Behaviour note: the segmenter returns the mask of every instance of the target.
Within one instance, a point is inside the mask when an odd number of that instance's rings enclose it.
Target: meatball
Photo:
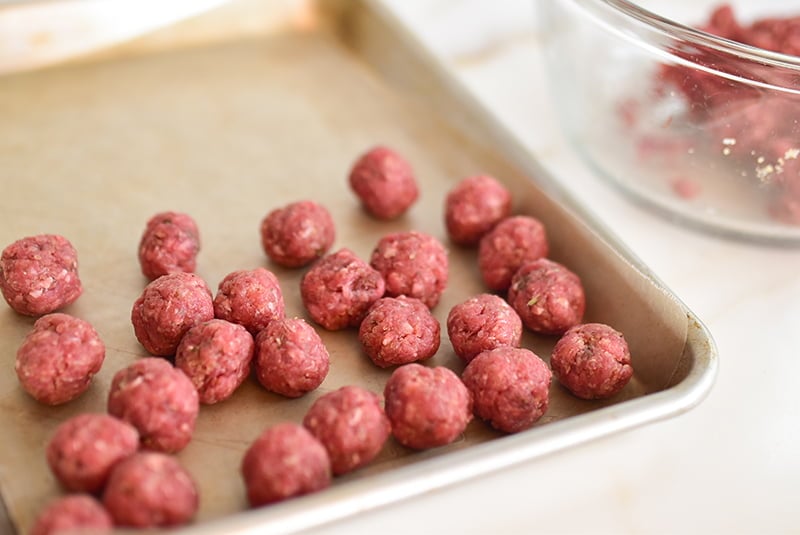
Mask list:
[[[331,467],[328,455],[322,444],[305,428],[293,423],[282,423],[266,429],[254,442],[246,452],[241,465],[241,472],[246,486],[248,499],[251,506],[256,507],[321,490],[329,486],[331,479]]]
[[[578,397],[585,399],[602,399],[611,397],[621,391],[632,377],[633,371],[629,349],[624,335],[606,324],[590,323],[575,326],[567,331],[555,345],[550,360],[554,374],[561,384]]]
[[[241,270],[230,273],[220,282],[217,294],[213,302],[215,317],[242,325],[254,335],[264,328],[271,320],[284,317],[285,307],[283,295],[277,277],[271,272],[263,268],[257,268],[252,270]]]
[[[463,245],[476,245],[482,237],[500,221],[508,216],[511,210],[511,194],[504,186],[493,177],[485,175],[480,175],[464,179],[451,189],[445,200],[445,224],[450,239],[455,243]]]
[[[374,393],[357,386],[344,386],[317,399],[304,417],[303,424],[324,446],[330,459],[333,474],[340,475],[357,469],[369,463],[379,454],[391,431],[390,423],[381,406],[379,397]]]
[[[418,364],[407,364],[396,369],[386,383],[384,393],[386,414],[390,421],[394,437],[400,444],[413,449],[424,449],[445,445],[454,441],[465,429],[472,418],[472,401],[470,393],[455,373],[444,367],[429,368]]]
[[[0,290],[10,307],[18,313],[31,316],[37,316],[53,312],[74,302],[82,293],[82,286],[78,273],[77,253],[71,243],[64,237],[57,235],[38,235],[18,240],[5,248],[0,256]]]
[[[376,218],[384,220],[390,220],[398,217],[406,212],[417,199],[419,194],[413,170],[407,161],[394,151],[385,147],[378,146],[370,150],[359,158],[352,168],[349,177],[350,186],[360,200],[365,209]]]
[[[111,516],[95,498],[87,494],[71,494],[51,501],[38,515],[30,531],[30,535],[60,535],[74,533],[89,533],[96,535],[112,532],[113,522]]]
[[[533,352],[522,348],[500,347],[479,354],[468,364],[462,376],[462,380],[473,396],[475,414],[496,429],[509,433],[515,433],[529,428],[542,417],[548,408],[551,373],[546,364]]]
[[[525,264],[514,274],[508,294],[508,301],[519,315],[525,326],[537,333],[552,335],[562,334],[571,327],[581,322],[585,309],[585,296],[583,287],[578,276],[561,264],[543,258]]]
[[[182,339],[175,356],[175,366],[186,374],[197,390],[200,403],[213,404],[226,399],[242,384],[249,374],[254,351],[254,341],[252,336],[243,326],[218,319],[214,319],[191,328]]]
[[[324,206],[312,201],[299,201],[271,211],[261,222],[261,241],[265,252],[272,261],[282,266],[291,268],[304,266],[325,254],[331,246],[335,238],[335,229],[333,220],[329,212]]]
[[[512,277],[523,263],[546,257],[549,251],[549,246],[544,226],[538,219],[527,216],[514,216],[503,220],[499,223],[480,240],[478,258],[479,267],[483,280],[489,289],[497,291],[506,291],[510,285]]]
[[[88,322],[63,313],[52,313],[39,318],[34,324],[33,329],[26,337],[16,354],[15,371],[24,390],[38,401],[48,405],[58,405],[73,400],[88,390],[93,377],[100,369],[105,359],[105,347],[98,334]]]
[[[299,318],[285,318],[271,322],[256,338],[256,350],[255,367],[258,381],[268,390],[289,397],[295,398],[315,389],[323,382],[329,370],[330,363],[329,354],[320,337],[311,325]]]
[[[46,447],[46,458],[50,468],[63,487],[71,491],[96,492],[104,486],[111,470],[119,461],[135,453],[139,446],[139,433],[133,426],[114,417],[104,414],[82,414],[71,418],[58,426]]]
[[[199,409],[198,393],[191,381],[183,372],[175,368],[165,359],[150,357],[141,359],[116,373],[112,379],[108,399],[108,413],[135,426],[140,434],[142,446],[147,449],[170,453],[179,451],[185,447],[191,439]]]
[[[500,347],[520,347],[522,332],[522,322],[517,313],[506,301],[496,295],[488,294],[481,294],[454,306],[449,312],[447,320],[447,331],[451,344],[456,355],[466,362],[470,362],[476,355],[484,351]]]
[[[360,325],[359,339],[366,354],[379,368],[425,360],[433,356],[440,346],[440,324],[425,305],[418,299],[401,296],[396,298],[384,297],[375,302]]]
[[[383,278],[379,272],[360,259],[349,249],[343,248],[337,252],[324,257],[315,263],[303,277],[301,283],[301,295],[303,303],[313,320],[328,330],[338,330],[359,325],[371,305],[378,299],[384,295],[385,285]]]
[[[174,355],[180,341],[191,327],[214,318],[214,309],[210,290],[204,281],[194,274],[178,272],[162,276],[148,284],[141,295],[133,305],[131,319],[136,337],[148,352],[154,355],[163,356]]]
[[[116,525],[141,528],[177,526],[185,524],[192,520],[197,511],[199,498],[195,483],[190,475],[174,456],[156,452],[140,452],[122,461],[113,469],[102,497],[104,505],[113,518]]]
[[[153,216],[147,223],[139,244],[138,257],[143,275],[151,280],[170,273],[181,272],[194,273],[196,266],[196,257],[200,249],[200,241],[198,228],[193,218],[186,214],[174,212],[163,212]]]
[[[387,235],[380,240],[372,254],[370,263],[384,278],[387,295],[393,297],[404,295],[419,299],[431,309],[437,304],[447,284],[448,276],[448,261],[446,248],[435,238],[422,232],[409,231]]]

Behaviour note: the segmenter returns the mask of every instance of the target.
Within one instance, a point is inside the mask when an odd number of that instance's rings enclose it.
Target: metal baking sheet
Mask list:
[[[194,440],[179,456],[199,484],[201,507],[193,533],[243,533],[267,528],[283,532],[303,529],[535,458],[566,447],[683,412],[702,400],[713,382],[717,361],[713,340],[700,322],[658,279],[559,187],[497,122],[474,102],[377,2],[363,1],[317,4],[268,31],[240,39],[214,37],[201,45],[166,47],[171,35],[187,35],[214,20],[229,20],[232,9],[171,28],[97,58],[0,77],[0,185],[0,247],[35,233],[61,233],[77,247],[85,294],[65,311],[92,322],[107,345],[106,361],[87,394],[60,408],[40,405],[23,393],[12,370],[14,353],[34,321],[0,306],[0,346],[8,368],[0,377],[0,426],[7,433],[0,445],[0,488],[9,516],[20,532],[26,532],[42,504],[61,493],[45,463],[44,446],[56,425],[81,411],[103,411],[112,374],[146,354],[134,337],[129,318],[131,306],[146,284],[136,261],[137,243],[148,217],[160,210],[186,211],[198,221],[202,242],[197,271],[213,289],[228,271],[264,266],[278,274],[290,315],[306,317],[298,293],[302,270],[287,270],[268,262],[260,247],[258,223],[269,210],[297,199],[315,199],[330,208],[338,229],[334,249],[347,246],[366,259],[379,238],[392,231],[415,228],[439,237],[449,248],[450,282],[434,314],[443,323],[451,306],[483,291],[473,250],[448,244],[442,218],[444,195],[460,178],[484,172],[500,178],[515,194],[514,212],[538,216],[548,229],[553,257],[581,275],[589,301],[585,320],[609,323],[626,334],[633,356],[634,378],[619,396],[604,402],[579,401],[553,382],[550,410],[533,429],[513,436],[500,435],[476,419],[452,446],[414,453],[390,441],[371,466],[339,479],[326,491],[248,512],[238,465],[247,446],[270,423],[299,420],[317,396],[350,383],[380,392],[391,370],[376,369],[361,352],[354,331],[320,332],[333,359],[330,374],[318,390],[294,401],[267,393],[252,378],[228,401],[201,409]],[[356,157],[376,142],[393,146],[414,165],[421,187],[421,200],[400,220],[381,223],[366,216],[347,187],[346,174]],[[427,363],[463,370],[444,333],[440,352]],[[547,360],[556,339],[525,334],[523,344]]]

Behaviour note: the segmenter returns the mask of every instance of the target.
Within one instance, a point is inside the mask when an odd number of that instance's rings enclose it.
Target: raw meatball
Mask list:
[[[177,526],[189,523],[197,512],[199,499],[195,483],[190,475],[174,456],[153,452],[140,452],[119,463],[111,473],[103,497],[103,503],[113,518],[116,525],[141,528]]]
[[[372,149],[360,157],[351,170],[349,177],[350,186],[361,201],[366,210],[378,219],[387,220],[393,219],[405,213],[418,198],[418,189],[413,170],[406,160],[395,152],[385,147],[378,146]]]
[[[561,334],[571,327],[581,322],[585,309],[585,299],[584,290],[578,276],[561,264],[544,258],[524,264],[513,276],[507,299],[519,315],[525,325],[533,331],[542,334]]]
[[[480,353],[467,366],[462,376],[462,380],[473,396],[475,414],[496,429],[509,433],[514,433],[530,428],[546,412],[549,402],[549,388],[551,380],[551,373],[546,364],[535,354],[527,349],[506,347],[501,347]]]
[[[256,338],[256,354],[255,367],[258,380],[268,390],[289,397],[295,398],[315,389],[323,382],[329,370],[329,354],[320,337],[311,325],[299,318],[285,318],[271,322]]]
[[[303,266],[325,254],[331,246],[335,238],[335,229],[333,219],[325,207],[312,201],[300,201],[272,211],[261,222],[261,239],[264,250],[271,260],[282,266],[293,268]]]
[[[242,461],[241,472],[246,486],[248,499],[251,506],[256,507],[321,490],[329,486],[331,479],[331,469],[329,457],[324,447],[308,430],[294,423],[282,423],[267,429],[257,438],[247,451]]]
[[[301,282],[301,294],[302,300],[312,319],[328,330],[336,330],[358,326],[371,305],[384,295],[385,285],[383,278],[379,272],[360,259],[349,249],[343,248],[337,252],[324,257],[315,263],[304,276]]]
[[[511,210],[511,194],[504,186],[491,176],[482,175],[462,179],[448,194],[445,201],[445,223],[449,237],[455,243],[463,245],[476,245],[480,239],[500,221],[508,216]]]
[[[175,368],[166,360],[161,358],[150,357],[141,359],[116,373],[112,380],[108,400],[108,412],[136,427],[140,434],[142,446],[147,449],[171,453],[179,451],[185,447],[191,439],[199,409],[198,393],[191,381],[183,372]]]
[[[213,303],[214,313],[217,318],[242,325],[254,335],[264,328],[271,320],[284,317],[285,305],[283,296],[277,277],[271,272],[263,268],[258,268],[251,270],[243,270],[230,273],[219,284],[218,291]]]
[[[56,405],[65,403],[78,397],[88,389],[94,375],[100,370],[105,358],[105,347],[94,328],[86,321],[61,313],[54,313],[39,318],[34,324],[33,329],[26,337],[16,354],[15,371],[24,390],[37,400],[48,405]]]
[[[370,265],[383,275],[386,288],[386,295],[394,297],[404,295],[419,299],[431,309],[437,304],[447,284],[448,276],[448,261],[446,248],[435,238],[420,232],[411,231],[391,234],[381,239],[372,253]]]
[[[549,251],[549,246],[544,226],[539,220],[528,216],[516,216],[505,219],[498,224],[480,240],[478,258],[479,267],[483,280],[489,289],[499,291],[506,291],[510,285],[512,277],[523,263],[546,257]]]
[[[633,371],[628,345],[622,334],[607,325],[596,323],[590,323],[576,326],[567,331],[554,347],[550,360],[553,372],[560,382],[576,396],[585,399],[602,399],[610,397],[622,390],[632,377]]]
[[[375,458],[381,450],[391,431],[390,423],[381,406],[379,397],[372,392],[356,386],[344,386],[317,399],[306,414],[302,424],[324,445],[330,459],[333,474],[340,475],[354,470],[367,464]]]
[[[445,445],[454,441],[465,429],[472,418],[472,401],[470,393],[455,373],[444,367],[428,368],[418,364],[409,364],[397,368],[386,383],[384,393],[386,414],[391,423],[393,436],[401,444],[412,449],[424,449]]]
[[[478,353],[499,347],[520,347],[522,332],[522,321],[512,307],[504,300],[496,295],[488,294],[481,294],[454,306],[449,312],[447,320],[447,331],[454,351],[464,362],[470,362]]]
[[[71,243],[64,237],[57,235],[39,235],[19,240],[6,247],[0,256],[0,290],[11,308],[22,315],[37,316],[49,313],[73,303],[82,294],[82,286],[78,274],[77,253]]]
[[[139,433],[133,426],[114,417],[104,414],[82,414],[71,418],[59,425],[47,445],[46,454],[48,465],[63,487],[71,491],[96,492],[104,486],[111,470],[115,464],[136,452],[139,446]]]
[[[425,360],[433,356],[440,346],[440,324],[425,305],[418,299],[401,296],[396,298],[384,297],[375,302],[360,325],[359,339],[366,354],[379,368]]]
[[[186,214],[174,212],[165,212],[154,215],[147,223],[139,244],[138,256],[142,272],[148,279],[152,280],[166,274],[177,272],[194,272],[196,267],[196,257],[200,248],[200,241],[198,228],[193,218]]]
[[[73,494],[53,500],[39,513],[30,531],[30,535],[61,535],[77,533],[85,533],[95,535],[110,533],[113,527],[113,522],[111,516],[96,499],[87,494]]]
[[[228,398],[240,386],[250,373],[250,366],[254,352],[254,341],[252,336],[243,326],[218,319],[213,319],[190,329],[182,339],[175,356],[175,366],[186,374],[198,391],[200,403],[213,404]]]
[[[162,356],[174,355],[180,341],[189,328],[214,318],[214,309],[210,290],[204,281],[194,274],[179,272],[162,276],[148,284],[132,308],[131,319],[136,337],[149,353]]]

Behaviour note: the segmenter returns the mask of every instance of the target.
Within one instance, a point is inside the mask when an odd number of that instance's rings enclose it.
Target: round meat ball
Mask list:
[[[480,175],[463,179],[449,192],[445,200],[445,222],[447,231],[450,238],[454,243],[467,246],[476,245],[482,237],[500,221],[510,215],[511,207],[511,194],[505,187],[493,177],[485,175]]]
[[[282,266],[292,268],[304,266],[325,254],[334,242],[335,236],[334,222],[328,210],[323,206],[315,202],[306,200],[292,203],[272,211],[261,222],[261,241],[265,252],[272,261]]]
[[[615,395],[622,390],[632,377],[633,371],[629,349],[623,334],[604,324],[590,323],[576,326],[568,330],[555,345],[550,360],[553,372],[561,384],[578,397],[585,399],[604,399]]]
[[[190,328],[214,317],[214,309],[210,290],[202,278],[190,273],[177,272],[165,275],[149,283],[134,304],[132,309],[131,318],[136,338],[150,354],[161,356],[169,356],[174,355],[180,341]]]
[[[358,326],[372,304],[384,295],[385,285],[383,278],[379,272],[357,257],[351,250],[344,248],[337,252],[319,259],[304,275],[301,282],[301,295],[303,303],[313,320],[327,330],[336,330]]]
[[[186,214],[171,211],[156,214],[148,221],[139,243],[138,256],[143,275],[151,280],[170,273],[181,272],[194,273],[196,266],[196,258],[200,248],[199,230],[196,223],[192,217]]]
[[[89,533],[95,535],[111,533],[113,526],[113,521],[110,515],[102,505],[93,497],[87,494],[73,494],[58,498],[50,502],[37,516],[30,531],[30,535],[61,535],[73,533]]]
[[[479,354],[468,364],[462,376],[462,380],[473,396],[475,414],[495,428],[506,433],[515,433],[529,428],[543,416],[549,406],[549,388],[551,380],[551,373],[544,361],[531,351],[522,348],[500,347]]]
[[[523,263],[546,257],[549,251],[549,246],[544,226],[538,219],[527,216],[513,216],[505,219],[499,223],[480,240],[478,258],[479,267],[483,280],[489,289],[499,291],[506,291],[510,285],[512,277]]]
[[[63,487],[71,491],[96,492],[104,486],[111,470],[119,461],[134,454],[139,449],[139,433],[133,426],[112,416],[104,414],[81,414],[67,420],[57,427],[46,448],[46,458],[50,468]]]
[[[249,375],[254,351],[254,341],[252,336],[243,326],[218,319],[214,319],[191,328],[182,339],[175,356],[175,366],[186,374],[197,390],[200,403],[213,404],[226,399],[240,386]]]
[[[447,331],[453,349],[457,356],[467,363],[471,361],[475,356],[484,351],[500,347],[520,347],[522,332],[522,322],[519,316],[507,302],[498,296],[490,294],[480,294],[454,306],[449,312],[447,320]]]
[[[432,309],[439,301],[448,281],[448,261],[446,248],[435,238],[422,232],[410,231],[391,234],[382,238],[372,252],[370,265],[383,275],[387,295],[393,297],[403,295],[419,299]]]
[[[67,239],[59,235],[38,235],[21,239],[6,247],[0,256],[0,291],[11,308],[22,315],[38,316],[56,311],[76,301],[83,291],[78,272],[77,251]]]
[[[98,334],[88,322],[63,313],[52,313],[39,318],[17,351],[15,365],[15,371],[24,390],[38,401],[48,405],[59,405],[75,399],[88,389],[95,374],[100,370],[105,358],[105,347]]]
[[[351,170],[349,176],[349,184],[367,211],[376,218],[384,220],[394,219],[405,213],[417,199],[419,194],[413,170],[408,162],[395,152],[385,147],[379,146],[370,150],[359,158]]]
[[[246,452],[241,465],[241,471],[247,491],[248,500],[253,508],[324,489],[331,484],[331,469],[329,457],[323,445],[305,428],[293,423],[281,423],[266,429],[253,443]]]
[[[109,414],[130,423],[139,431],[142,447],[152,450],[170,453],[180,451],[190,442],[199,410],[199,402],[198,393],[191,381],[181,370],[174,368],[166,359],[150,357],[139,360],[114,374],[110,388],[107,406]]]
[[[444,367],[429,368],[418,364],[407,364],[396,369],[386,383],[384,392],[386,416],[390,419],[393,437],[401,444],[410,448],[419,450],[441,446],[451,443],[462,433],[472,418],[472,401],[471,394],[455,373]]]
[[[191,476],[174,456],[156,452],[140,452],[122,461],[112,470],[102,498],[106,508],[113,518],[116,525],[142,528],[179,526],[189,523],[197,512],[199,500],[196,486]]]
[[[217,294],[213,302],[215,317],[242,325],[254,336],[261,330],[272,320],[283,317],[285,312],[285,304],[279,281],[273,273],[263,268],[235,271],[229,274],[220,282]]]
[[[431,313],[425,304],[418,299],[401,296],[396,298],[384,297],[374,303],[359,327],[359,339],[366,354],[379,368],[425,360],[433,356],[440,346],[440,323]]]
[[[300,318],[283,318],[272,322],[256,336],[256,345],[255,368],[258,381],[268,390],[292,398],[299,397],[317,388],[324,380],[329,370],[330,363],[329,354],[323,342],[312,326]]]
[[[346,386],[322,396],[316,400],[304,417],[303,424],[324,446],[330,459],[333,474],[340,475],[357,469],[369,463],[379,454],[391,431],[390,423],[381,406],[380,399],[375,393],[357,386]]]
[[[543,258],[522,265],[513,277],[508,294],[508,301],[519,315],[525,326],[534,332],[549,335],[559,335],[581,322],[585,309],[585,293],[579,277],[563,265]]]

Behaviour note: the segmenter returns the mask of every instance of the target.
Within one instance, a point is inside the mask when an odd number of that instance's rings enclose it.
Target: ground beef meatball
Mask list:
[[[315,263],[304,276],[301,282],[301,294],[302,300],[312,319],[323,327],[329,330],[338,330],[359,325],[370,306],[384,295],[385,285],[383,278],[379,272],[360,259],[349,249],[343,248],[337,252],[324,257]]]
[[[191,381],[183,372],[175,368],[166,360],[161,358],[150,357],[141,359],[116,373],[112,380],[108,400],[108,413],[135,426],[140,433],[142,448],[171,453],[179,451],[185,447],[191,439],[199,409],[198,393]]]
[[[65,535],[79,533],[98,535],[112,532],[113,522],[111,516],[95,498],[87,494],[72,494],[51,501],[38,515],[30,531],[30,535]]]
[[[499,347],[520,347],[522,332],[522,322],[517,313],[506,301],[496,295],[488,294],[481,294],[454,306],[449,312],[447,320],[447,332],[454,351],[463,361],[468,362],[481,352]]]
[[[254,335],[264,328],[271,320],[284,317],[285,307],[283,295],[277,277],[271,272],[263,268],[257,268],[252,270],[241,270],[230,273],[219,284],[218,291],[213,303],[215,317],[242,325]]]
[[[321,490],[329,486],[331,481],[331,467],[328,455],[322,444],[305,427],[292,423],[282,423],[268,428],[258,437],[246,452],[241,465],[241,472],[246,486],[248,499],[251,506],[256,507]]]
[[[261,222],[261,241],[265,252],[272,261],[282,266],[291,268],[304,266],[325,254],[331,246],[335,238],[335,229],[333,220],[329,212],[324,206],[312,201],[298,201],[272,211]]]
[[[533,331],[541,334],[556,335],[562,334],[571,327],[581,322],[585,309],[585,296],[583,287],[578,276],[561,264],[544,258],[523,264],[513,277],[508,294],[508,301],[519,315],[525,325]]]
[[[521,348],[501,347],[480,353],[467,366],[462,376],[463,381],[473,396],[475,414],[496,429],[509,433],[515,433],[529,428],[542,417],[548,408],[551,373],[546,364],[534,352]]]
[[[46,449],[46,458],[50,468],[63,487],[71,491],[94,492],[99,491],[105,484],[111,470],[115,464],[135,453],[139,447],[139,433],[132,425],[106,414],[80,414],[60,424],[51,438]]]
[[[440,346],[440,324],[425,305],[418,299],[401,296],[396,298],[384,297],[374,303],[360,325],[359,339],[366,354],[378,367],[386,367],[425,360],[433,356]]]
[[[18,313],[31,316],[37,316],[53,312],[74,302],[82,294],[82,286],[78,273],[77,253],[71,243],[64,237],[57,235],[38,235],[18,240],[5,248],[0,256],[0,290],[10,307]]]
[[[354,165],[349,176],[350,187],[361,201],[366,210],[376,218],[384,220],[394,219],[405,213],[417,199],[419,194],[413,170],[407,161],[395,152],[385,147],[378,146],[372,149],[360,157]]]
[[[179,272],[162,276],[148,284],[141,295],[133,305],[131,319],[136,337],[148,352],[154,355],[163,356],[174,355],[180,341],[191,327],[214,318],[214,309],[210,290],[204,281],[194,274]]]
[[[623,389],[633,375],[630,352],[626,341],[623,335],[608,325],[596,323],[589,323],[576,326],[568,330],[556,344],[550,359],[553,372],[561,384],[578,397],[585,399],[602,399],[611,397]]]
[[[153,280],[163,275],[176,272],[183,272],[194,273],[196,266],[196,257],[200,249],[200,241],[198,228],[193,218],[186,214],[174,212],[163,212],[153,216],[147,223],[139,244],[138,256],[142,272],[148,279]]]
[[[141,528],[179,526],[189,523],[197,512],[199,499],[195,483],[190,475],[174,456],[156,452],[141,452],[121,461],[112,471],[103,495],[103,503],[113,518],[116,525]]]
[[[213,404],[226,399],[240,386],[249,375],[254,351],[254,341],[252,336],[243,326],[218,319],[214,319],[191,328],[182,339],[175,356],[175,366],[186,374],[198,391],[200,403]]]
[[[382,238],[373,251],[370,263],[384,278],[386,289],[386,295],[394,297],[402,295],[419,299],[431,309],[437,304],[447,284],[448,276],[448,261],[446,248],[435,238],[422,232],[410,231],[391,234]]]
[[[500,221],[508,216],[511,210],[511,194],[502,184],[492,177],[484,175],[465,178],[451,189],[445,200],[445,224],[450,239],[455,243],[463,245],[476,245],[482,237]]]
[[[314,328],[301,318],[284,318],[272,322],[256,336],[256,348],[255,367],[258,380],[268,390],[289,397],[295,398],[315,389],[323,382],[329,370],[330,362],[328,351]]]
[[[43,316],[35,322],[32,330],[26,337],[16,354],[15,371],[24,390],[37,400],[48,405],[59,405],[75,399],[88,389],[94,375],[100,370],[105,358],[105,347],[98,334],[88,322],[63,313],[54,313]]]
[[[418,364],[409,364],[397,368],[386,383],[384,393],[386,414],[391,423],[393,435],[400,444],[413,449],[424,449],[445,445],[454,441],[465,429],[472,418],[472,401],[470,393],[455,373],[444,367],[429,368]]]
[[[538,219],[527,216],[514,216],[503,220],[499,223],[480,240],[478,259],[479,268],[483,279],[489,289],[497,291],[506,291],[510,285],[512,277],[523,263],[546,257],[549,251],[549,246],[544,226]]]

